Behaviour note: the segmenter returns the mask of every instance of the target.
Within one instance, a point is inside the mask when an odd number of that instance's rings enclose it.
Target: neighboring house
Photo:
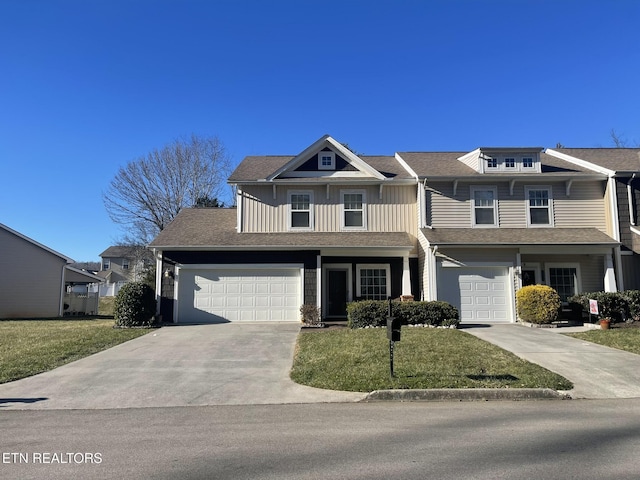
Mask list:
[[[94,315],[98,313],[98,293],[89,291],[89,286],[99,284],[103,281],[99,276],[91,272],[71,266],[66,265],[65,282],[64,309],[64,315],[86,315],[84,314]]]
[[[516,319],[515,292],[525,284],[547,284],[557,290],[563,302],[580,291],[616,291],[621,277],[614,267],[614,259],[619,257],[619,243],[615,238],[608,216],[605,194],[608,180],[606,175],[549,155],[540,148],[480,148],[469,153],[402,153],[396,154],[419,182],[418,204],[420,228],[419,239],[420,245],[421,297],[428,300],[445,300],[458,307],[463,322],[484,321],[511,322]]]
[[[4,225],[0,224],[0,269],[3,273],[0,279],[0,318],[34,318],[63,316],[64,311],[65,278],[68,274],[67,265],[74,262],[71,259],[35,241]]]
[[[547,150],[547,153],[577,165],[595,170],[607,176],[608,180],[605,194],[608,202],[607,217],[608,226],[614,238],[622,243],[621,256],[619,260],[623,274],[623,281],[617,286],[621,290],[640,290],[640,228],[638,214],[638,207],[640,203],[640,148],[557,148]]]
[[[252,320],[299,321],[302,303],[320,306],[325,319],[345,319],[347,302],[359,299],[413,298],[425,300],[445,300],[460,308],[462,321],[515,321],[515,292],[524,285],[545,282],[558,290],[563,300],[582,290],[616,290],[622,281],[619,264],[620,250],[608,212],[606,192],[609,179],[605,173],[546,154],[542,148],[480,148],[471,152],[435,152],[399,153],[394,156],[358,156],[327,135],[296,156],[245,157],[228,180],[237,190],[237,209],[185,209],[149,244],[156,257],[159,310],[165,322],[213,322]]]
[[[145,251],[144,247],[128,246],[111,246],[100,254],[101,260],[101,270],[96,274],[105,282],[99,288],[100,296],[115,296],[121,287],[128,282],[139,280],[143,274]],[[94,289],[98,287],[97,284]]]
[[[245,157],[228,181],[237,188],[237,209],[184,209],[150,244],[157,257],[157,290],[160,294],[160,311],[165,322],[204,322],[257,320],[294,321],[300,318],[299,308],[303,303],[321,306],[325,318],[346,318],[346,303],[356,299],[383,299],[418,293],[418,252],[416,212],[416,182],[394,156],[358,156],[327,135],[296,156]]]

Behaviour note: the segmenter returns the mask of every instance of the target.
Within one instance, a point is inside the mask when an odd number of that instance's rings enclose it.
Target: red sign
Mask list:
[[[590,314],[597,315],[599,314],[598,306],[598,302],[595,300],[590,299],[589,302],[589,306]]]

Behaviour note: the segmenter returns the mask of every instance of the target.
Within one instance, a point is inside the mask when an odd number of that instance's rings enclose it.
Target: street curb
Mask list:
[[[414,390],[379,390],[369,393],[362,401],[366,402],[381,401],[397,401],[404,402],[427,401],[474,401],[507,400],[513,401],[524,400],[563,400],[572,399],[569,395],[550,389],[536,389],[532,388],[514,389],[481,389],[436,389]]]

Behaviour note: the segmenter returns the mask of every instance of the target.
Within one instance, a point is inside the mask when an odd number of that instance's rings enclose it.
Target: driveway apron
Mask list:
[[[509,351],[524,359],[561,375],[574,383],[574,389],[569,392],[572,398],[602,399],[607,398],[633,398],[640,397],[640,355],[629,353],[566,336],[560,333],[571,329],[531,328],[516,324],[479,324],[477,325],[463,325],[464,331]]]
[[[366,394],[323,390],[297,385],[289,377],[296,339],[301,325],[296,323],[266,323],[235,323],[208,325],[190,325],[165,327],[112,348],[39,375],[0,385],[0,409],[92,409],[208,405],[277,404],[294,403],[349,402],[361,400]]]

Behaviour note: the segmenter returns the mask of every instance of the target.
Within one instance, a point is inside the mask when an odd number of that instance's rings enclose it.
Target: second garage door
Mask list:
[[[511,290],[509,286],[509,269],[505,267],[456,267],[454,268],[442,268],[438,280],[438,298],[448,302],[457,307],[460,312],[460,318],[462,322],[484,321],[511,322]]]
[[[301,272],[299,268],[266,269],[258,268],[217,268],[213,269],[184,267],[180,270],[178,284],[177,322],[182,323],[199,323],[249,321],[299,321],[299,309],[302,302]]]

